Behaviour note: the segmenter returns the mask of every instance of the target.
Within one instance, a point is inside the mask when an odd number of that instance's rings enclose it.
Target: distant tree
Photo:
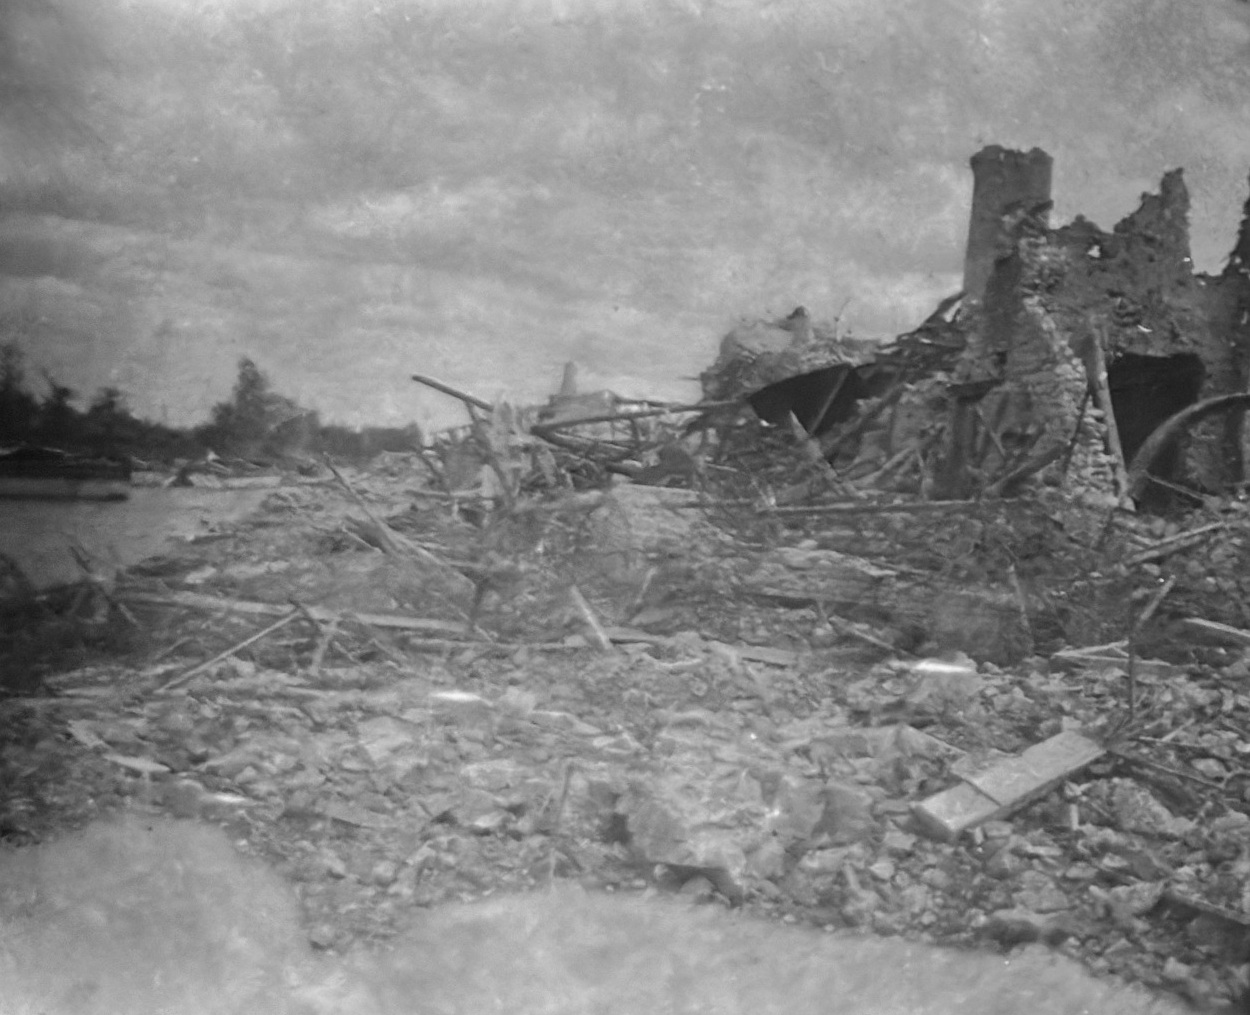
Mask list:
[[[330,424],[320,428],[318,444],[321,450],[335,458],[362,464],[382,452],[420,451],[424,442],[422,431],[418,424],[413,423],[401,428],[391,427],[368,427],[361,429],[353,429],[337,424]]]
[[[317,428],[316,414],[299,406],[294,400],[271,391],[269,379],[249,357],[239,359],[237,378],[229,401],[216,404],[211,411],[210,422],[195,433],[199,440],[220,453],[247,458],[262,457],[283,457],[301,452]]]
[[[306,410],[299,408],[292,402],[297,411],[278,422],[272,428],[267,441],[267,447],[270,453],[285,457],[304,457],[320,451],[320,433],[321,427],[319,415],[315,410]]]
[[[255,454],[266,433],[265,404],[269,383],[268,379],[251,358],[243,357],[238,361],[238,371],[231,399],[214,405],[210,415],[210,421],[201,431],[202,439],[210,446],[222,453],[244,455]]]
[[[176,459],[198,458],[202,456],[206,447],[192,432],[173,428],[146,420],[137,420],[136,425],[136,435],[133,440],[127,443],[125,450],[140,459],[171,464]]]
[[[102,387],[97,392],[88,408],[80,420],[81,437],[84,444],[99,453],[127,451],[136,454],[140,454],[144,425],[131,414],[123,392],[115,387]]]
[[[334,458],[356,462],[362,460],[365,456],[363,450],[364,444],[361,432],[338,424],[329,424],[322,427],[319,434],[319,446],[322,451]]]
[[[87,411],[88,416],[97,415],[107,417],[117,417],[130,415],[126,402],[126,396],[119,388],[109,386],[99,388]]]
[[[0,342],[0,442],[16,442],[30,439],[33,435],[39,416],[40,407],[38,401],[25,387],[24,355],[21,348],[15,340]]]
[[[365,448],[370,457],[383,452],[400,452],[420,450],[424,442],[423,434],[418,424],[412,423],[404,427],[367,427],[362,430]]]
[[[76,393],[73,389],[59,383],[46,369],[43,373],[49,390],[39,404],[37,424],[35,430],[36,436],[45,443],[64,446],[75,443],[75,439],[79,434],[79,414],[72,404]]]

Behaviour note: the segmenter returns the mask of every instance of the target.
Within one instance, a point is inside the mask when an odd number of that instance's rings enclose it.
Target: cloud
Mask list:
[[[1149,0],[896,0],[318,0],[13,0],[6,12],[56,3],[83,16],[109,59],[49,85],[93,137],[48,130],[47,166],[14,161],[16,122],[0,112],[0,178],[13,198],[145,226],[97,282],[121,285],[142,334],[103,322],[101,342],[187,349],[187,377],[228,377],[237,353],[271,354],[328,404],[348,411],[373,384],[342,377],[373,354],[384,369],[401,369],[410,337],[449,376],[470,368],[548,390],[551,364],[588,335],[604,376],[626,376],[640,356],[655,380],[697,369],[698,352],[738,316],[788,312],[797,302],[830,317],[851,297],[844,322],[865,333],[890,333],[912,326],[958,281],[971,185],[968,157],[985,143],[1045,148],[1055,156],[1055,197],[1061,215],[1085,214],[1109,228],[1167,168],[1184,164],[1193,195],[1194,253],[1200,268],[1216,267],[1240,216],[1250,155],[1243,96],[1250,92],[1250,18],[1234,0],[1180,4]],[[41,272],[49,247],[10,253],[11,268]],[[168,246],[169,234],[202,239],[212,256]],[[344,334],[358,336],[363,352],[341,359]],[[165,319],[189,322],[182,331],[159,331]]]
[[[344,200],[327,203],[309,214],[309,220],[314,226],[340,236],[355,238],[385,237],[391,239],[434,234],[443,239],[474,234],[515,214],[520,201],[537,195],[523,193],[512,183],[489,177],[470,180],[462,185],[440,178],[418,186],[389,191],[355,194]]]

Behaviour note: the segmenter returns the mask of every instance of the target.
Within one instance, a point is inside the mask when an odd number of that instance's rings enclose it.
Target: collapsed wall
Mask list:
[[[1227,391],[1247,391],[1247,379],[1250,375],[1250,196],[1243,205],[1243,214],[1236,242],[1219,276],[1200,276],[1208,324],[1214,334],[1221,337],[1228,347]],[[1231,412],[1208,426],[1208,431],[1219,428],[1218,448],[1222,457],[1218,463],[1235,482],[1244,482],[1247,441],[1241,412]]]
[[[980,300],[970,305],[964,319],[968,341],[951,387],[955,402],[938,485],[943,496],[966,496],[984,490],[983,478],[1011,467],[1012,458],[1033,459],[1039,475],[1079,496],[1123,498],[1128,492],[1128,467],[1151,433],[1175,412],[1201,401],[1245,389],[1246,332],[1233,319],[1247,306],[1245,268],[1215,280],[1193,274],[1188,235],[1189,195],[1180,169],[1165,174],[1159,193],[1143,195],[1141,206],[1107,233],[1083,217],[1055,230],[1045,223],[1045,207],[1000,209],[1000,236]],[[1173,487],[1215,491],[1242,480],[1241,421],[1233,411],[1202,420],[1153,463],[1153,498],[1167,500]],[[1026,186],[1033,186],[1037,159],[1015,155]],[[988,163],[979,155],[972,160],[974,172]],[[988,164],[1001,173],[1002,158]]]
[[[1188,235],[1189,195],[1180,168],[1164,174],[1160,189],[1108,232],[1081,216],[1057,229],[1048,222],[1052,158],[1038,148],[1025,153],[991,146],[971,157],[974,187],[962,294],[945,301],[921,327],[885,345],[857,343],[810,319],[801,307],[782,321],[744,323],[725,336],[717,362],[702,376],[705,399],[745,399],[765,423],[805,428],[841,478],[870,477],[885,489],[937,499],[1012,496],[1027,488],[1054,488],[1084,504],[1170,507],[1243,482],[1245,457],[1242,418],[1250,361],[1250,199],[1236,246],[1221,276],[1194,274]]]

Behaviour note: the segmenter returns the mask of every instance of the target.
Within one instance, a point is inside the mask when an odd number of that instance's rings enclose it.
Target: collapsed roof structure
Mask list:
[[[1189,197],[1180,168],[1164,175],[1159,193],[1143,195],[1140,207],[1107,232],[1081,216],[1059,229],[1049,225],[1052,158],[1038,148],[1024,153],[990,145],[971,158],[974,186],[962,292],[944,301],[922,326],[883,345],[848,339],[810,320],[802,307],[782,321],[746,323],[725,335],[717,362],[702,377],[705,399],[745,397],[764,421],[783,424],[792,415],[842,474],[878,474],[885,463],[905,462],[890,472],[893,489],[937,499],[1011,496],[1031,487],[1059,488],[1083,502],[1167,509],[1244,482],[1246,454],[1241,420],[1250,397],[1250,200],[1235,246],[1220,276],[1193,273],[1188,234]]]

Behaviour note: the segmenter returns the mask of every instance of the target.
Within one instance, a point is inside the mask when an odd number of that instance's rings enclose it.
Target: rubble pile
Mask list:
[[[1250,906],[1242,890],[1250,848],[1250,788],[1247,784],[1249,515],[1241,496],[1239,406],[1242,326],[1230,307],[1250,305],[1239,256],[1218,280],[1191,274],[1180,173],[1109,234],[1082,220],[1054,230],[1046,222],[1049,157],[991,149],[974,159],[985,172],[965,287],[914,331],[870,348],[797,310],[780,321],[743,322],[728,333],[693,406],[578,394],[573,378],[540,410],[490,404],[421,376],[416,379],[465,403],[471,422],[413,451],[279,481],[258,512],[61,598],[24,605],[80,632],[126,629],[126,656],[81,655],[76,669],[46,665],[0,698],[0,836],[26,842],[120,806],[225,823],[296,885],[313,945],[327,951],[390,937],[415,907],[570,878],[617,889],[657,886],[791,920],[985,948],[1045,940],[1099,972],[1114,971],[1206,1003],[1245,987]]]

